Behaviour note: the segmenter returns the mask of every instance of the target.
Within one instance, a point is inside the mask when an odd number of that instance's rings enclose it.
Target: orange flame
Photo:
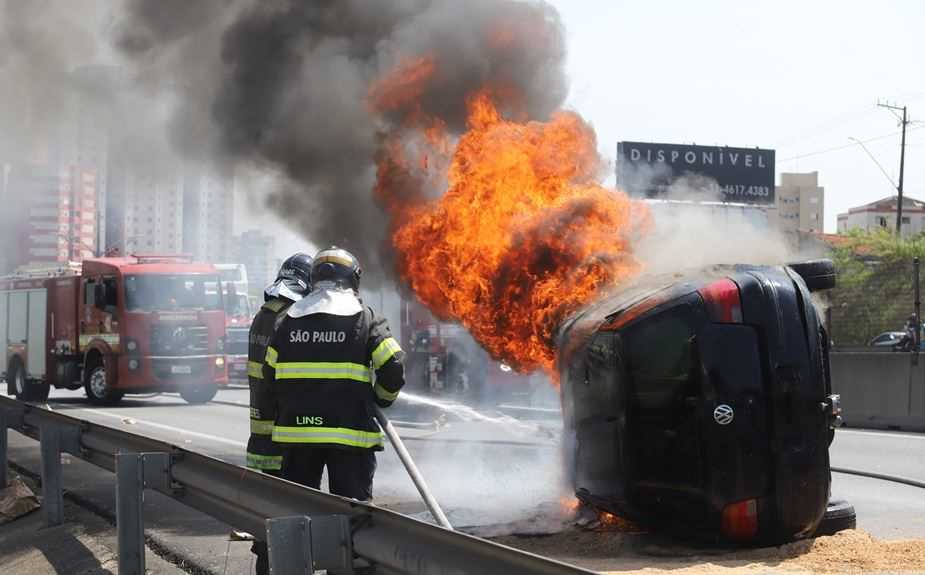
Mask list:
[[[599,521],[602,526],[614,526],[620,524],[620,518],[613,514],[605,511],[599,512]]]
[[[564,514],[573,514],[577,512],[581,505],[581,502],[575,497],[561,497],[560,500],[560,506]]]
[[[573,112],[558,112],[547,122],[516,123],[503,118],[492,99],[493,92],[485,89],[468,98],[468,129],[453,147],[440,120],[421,118],[419,112],[409,113],[406,124],[386,138],[379,159],[376,194],[393,215],[393,241],[402,275],[419,299],[442,319],[459,321],[493,357],[523,372],[541,368],[553,374],[555,357],[554,334],[564,318],[599,296],[600,292],[638,273],[641,267],[631,254],[631,244],[649,218],[646,208],[619,191],[605,189],[596,182],[602,165],[592,128]],[[390,77],[375,86],[373,102],[397,102],[383,86],[397,86],[405,96],[420,79],[421,64],[399,68],[419,75],[403,81]],[[437,200],[425,201],[422,188],[441,184],[446,192]],[[416,166],[409,156],[423,158]]]

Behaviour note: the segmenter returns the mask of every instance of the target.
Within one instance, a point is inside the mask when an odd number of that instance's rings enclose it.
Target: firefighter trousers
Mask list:
[[[373,478],[377,465],[375,453],[372,449],[354,450],[318,447],[291,446],[285,452],[281,477],[320,490],[323,471],[327,468],[328,482],[328,489],[330,493],[363,501],[371,500]]]
[[[327,467],[328,481],[328,489],[330,493],[363,501],[371,500],[373,478],[377,464],[374,450],[347,450],[343,449],[299,446],[288,448],[284,453],[282,471],[272,473],[290,481],[320,490],[323,472]],[[268,555],[266,543],[262,541],[255,541],[251,551],[257,556],[256,575],[269,575]]]

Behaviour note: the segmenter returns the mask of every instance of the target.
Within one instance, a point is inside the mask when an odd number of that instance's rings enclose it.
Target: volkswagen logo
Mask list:
[[[715,408],[713,414],[714,420],[720,425],[728,425],[734,420],[734,410],[729,404],[721,404]]]

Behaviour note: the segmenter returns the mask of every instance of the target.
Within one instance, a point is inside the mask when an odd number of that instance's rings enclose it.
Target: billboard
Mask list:
[[[775,151],[767,149],[629,142],[619,142],[617,146],[617,184],[631,195],[652,198],[670,198],[755,204],[774,204]]]

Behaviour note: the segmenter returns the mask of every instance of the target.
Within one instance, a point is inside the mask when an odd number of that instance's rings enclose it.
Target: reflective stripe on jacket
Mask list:
[[[275,298],[265,302],[254,318],[249,333],[248,356],[248,378],[250,394],[250,435],[247,448],[246,466],[253,469],[279,471],[283,465],[279,447],[274,444],[271,438],[276,411],[274,400],[267,392],[263,376],[263,365],[267,347],[272,336],[278,317],[287,311],[292,302],[283,298]]]
[[[382,449],[383,436],[372,415],[372,402],[387,407],[397,397],[404,383],[403,354],[399,344],[391,335],[385,319],[376,317],[371,309],[367,308],[353,316],[316,313],[295,317],[291,314],[281,317],[267,350],[263,372],[265,384],[275,399],[278,410],[271,438],[277,443],[325,446],[349,449]]]

